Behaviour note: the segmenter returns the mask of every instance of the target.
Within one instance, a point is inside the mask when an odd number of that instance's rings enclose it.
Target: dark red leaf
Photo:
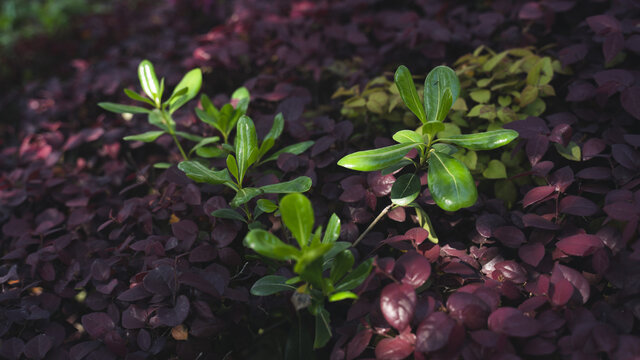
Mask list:
[[[557,191],[561,193],[565,192],[568,187],[574,182],[574,174],[572,170],[568,165],[564,167],[559,169],[554,172],[549,178],[549,183],[555,186]]]
[[[565,197],[560,201],[559,208],[560,212],[567,214],[579,216],[589,216],[593,215],[597,213],[599,209],[597,205],[590,200],[578,196],[570,195]]]
[[[410,285],[414,288],[417,288],[423,285],[429,277],[431,273],[431,266],[428,260],[422,255],[414,251],[410,251],[402,255],[396,262],[394,270],[394,276],[404,284]]]
[[[520,265],[516,262],[512,260],[508,260],[497,263],[495,266],[495,270],[500,272],[504,278],[511,281],[515,283],[524,283],[527,279],[527,273],[525,269]]]
[[[530,116],[526,118],[527,119],[514,121],[504,125],[504,129],[510,129],[514,130],[518,132],[520,137],[524,139],[531,139],[536,137],[539,135],[545,135],[549,133],[549,129],[545,121],[538,117]]]
[[[532,266],[536,267],[540,262],[543,258],[545,254],[545,248],[543,244],[536,242],[533,243],[525,244],[518,249],[518,254],[521,259],[526,263]]]
[[[524,346],[523,353],[528,355],[535,356],[542,356],[549,355],[553,354],[556,350],[556,346],[553,341],[543,338],[539,337],[535,337],[535,338],[528,340]]]
[[[395,178],[393,174],[383,175],[379,172],[370,172],[367,176],[367,182],[372,192],[378,197],[389,195],[392,187],[395,181]]]
[[[583,303],[586,303],[589,298],[590,294],[590,286],[588,282],[581,273],[569,267],[556,263],[553,269],[550,280],[554,284],[558,282],[563,279],[568,280],[578,291],[581,295]]]
[[[510,336],[515,337],[529,337],[537,334],[540,328],[540,324],[536,320],[526,316],[519,310],[510,307],[501,307],[494,311],[488,318],[488,326],[490,330]]]
[[[428,238],[429,232],[423,228],[421,227],[416,227],[411,229],[410,229],[405,232],[405,235],[410,237],[415,241],[418,246]]]
[[[571,139],[572,131],[571,125],[565,124],[557,124],[553,129],[549,137],[549,141],[561,144],[566,147]]]
[[[596,250],[604,246],[604,245],[599,237],[595,235],[585,234],[579,234],[564,238],[556,243],[556,247],[565,253],[569,255],[580,256],[587,256],[591,254]]]
[[[600,275],[604,275],[610,265],[610,259],[608,251],[604,248],[600,248],[595,251],[592,257],[592,266],[596,273]]]
[[[385,338],[380,341],[376,346],[375,353],[377,359],[394,360],[401,360],[406,358],[412,354],[414,350],[414,346],[407,338],[400,336],[392,338]]]
[[[546,152],[549,146],[549,141],[545,135],[536,135],[528,140],[525,149],[527,155],[531,165],[533,166],[537,164],[542,158]]]
[[[495,214],[483,214],[476,219],[476,231],[482,236],[488,238],[493,236],[493,229],[497,228],[505,224],[504,218]]]
[[[355,184],[352,186],[346,187],[342,193],[339,198],[341,201],[349,203],[356,202],[360,201],[365,195],[365,191],[364,187],[360,184]]]
[[[574,287],[567,279],[562,279],[557,282],[553,284],[551,291],[551,303],[555,306],[562,306],[566,304],[571,298],[574,292]]]
[[[347,348],[346,356],[347,360],[352,360],[356,358],[365,350],[369,343],[374,332],[370,329],[364,329],[356,334],[350,342],[348,343]]]
[[[198,232],[198,227],[194,221],[188,220],[181,220],[177,222],[172,224],[171,225],[173,234],[178,240],[186,242],[192,242],[196,239]]]
[[[84,328],[91,337],[95,339],[102,339],[107,333],[115,328],[115,325],[112,319],[106,313],[102,312],[95,312],[82,316],[81,321]]]
[[[504,227],[499,227],[493,230],[493,236],[499,240],[503,244],[508,247],[513,248],[517,248],[521,245],[526,242],[525,234],[519,229],[513,226],[502,226]]]
[[[387,322],[399,331],[404,330],[409,324],[413,316],[417,300],[417,298],[413,287],[406,284],[401,284],[393,283],[386,286],[382,291],[380,297],[380,308],[383,315]]]
[[[421,323],[416,331],[416,350],[423,352],[431,352],[442,348],[448,343],[450,335],[455,325],[455,321],[445,313],[437,311],[431,314]]]
[[[536,203],[544,200],[556,190],[555,186],[548,185],[546,186],[539,186],[532,189],[528,191],[523,200],[523,207],[526,207]]]
[[[451,317],[463,323],[468,328],[473,330],[482,328],[486,326],[487,318],[491,310],[487,304],[482,299],[472,294],[458,291],[451,294],[447,300],[447,307]]]
[[[547,230],[556,230],[561,227],[557,224],[553,223],[545,218],[539,215],[533,214],[525,214],[522,218],[525,227],[532,227]]]

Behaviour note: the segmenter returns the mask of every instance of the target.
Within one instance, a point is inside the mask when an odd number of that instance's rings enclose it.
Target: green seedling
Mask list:
[[[396,71],[394,79],[402,100],[409,109],[421,122],[422,126],[416,130],[402,130],[395,133],[393,138],[398,144],[377,149],[358,152],[346,156],[338,161],[338,165],[358,171],[376,171],[380,170],[384,173],[391,173],[413,164],[414,171],[398,177],[392,188],[391,195],[392,204],[383,210],[382,215],[394,207],[409,206],[416,208],[420,219],[424,219],[424,225],[432,235],[433,230],[426,214],[415,201],[421,191],[421,184],[417,171],[428,170],[428,187],[434,200],[438,206],[447,211],[455,211],[461,208],[472,206],[477,200],[477,191],[472,175],[465,164],[451,155],[460,147],[475,151],[480,150],[491,150],[508,144],[519,135],[515,131],[502,129],[471,134],[435,136],[445,129],[444,119],[460,94],[460,83],[455,72],[447,66],[438,66],[427,75],[424,85],[424,102],[419,97],[410,72],[405,66],[400,66]],[[418,154],[417,159],[411,159],[406,156],[412,149],[416,149]],[[355,241],[357,243],[382,216],[378,216],[367,230]],[[438,239],[433,236],[430,240]]]
[[[268,275],[258,280],[249,291],[255,296],[266,296],[289,290],[294,290],[292,301],[297,310],[307,307],[316,320],[314,348],[321,348],[331,339],[330,315],[324,306],[325,300],[332,302],[359,298],[352,290],[364,283],[372,268],[373,258],[367,259],[354,268],[354,256],[349,249],[350,243],[337,241],[340,234],[340,221],[336,214],[331,215],[324,234],[321,225],[313,232],[314,214],[311,203],[304,195],[297,193],[285,195],[280,202],[280,210],[282,221],[296,242],[297,247],[286,243],[270,232],[260,229],[252,229],[244,238],[244,245],[262,256],[279,261],[291,261],[295,263],[293,270],[298,275],[290,279],[276,275]]]
[[[216,128],[221,134],[225,144],[227,144],[231,133],[235,127],[237,122],[241,116],[246,114],[250,100],[250,95],[248,90],[244,87],[240,87],[231,95],[231,101],[236,104],[235,107],[231,104],[226,104],[219,109],[215,107],[208,96],[204,94],[201,97],[200,102],[203,109],[195,109],[196,114],[200,120]]]
[[[194,181],[212,184],[222,184],[232,189],[236,193],[230,204],[233,209],[242,206],[244,216],[231,209],[220,209],[212,213],[213,216],[234,219],[253,224],[254,219],[263,213],[270,213],[277,210],[277,205],[268,199],[259,199],[253,212],[249,210],[247,203],[254,198],[263,194],[279,194],[305,192],[311,187],[311,178],[304,176],[281,183],[256,187],[245,186],[245,180],[250,169],[269,161],[276,160],[280,154],[285,153],[300,154],[313,145],[313,141],[308,141],[292,145],[279,150],[270,155],[266,156],[282,133],[284,126],[284,120],[281,113],[274,117],[273,126],[259,145],[257,135],[253,121],[247,115],[241,115],[236,124],[235,147],[227,146],[229,153],[226,159],[226,168],[221,170],[213,170],[201,162],[187,160],[180,163],[177,167]]]

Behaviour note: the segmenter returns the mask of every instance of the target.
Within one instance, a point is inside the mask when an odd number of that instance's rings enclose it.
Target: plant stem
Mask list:
[[[189,160],[189,159],[181,145],[178,140],[175,134],[175,133],[172,132],[171,135],[179,150],[182,156],[185,161]]]
[[[381,211],[380,213],[367,228],[356,240],[353,244],[352,246],[356,246],[372,228],[378,223],[383,217],[385,215],[395,206],[394,204],[390,204]]]

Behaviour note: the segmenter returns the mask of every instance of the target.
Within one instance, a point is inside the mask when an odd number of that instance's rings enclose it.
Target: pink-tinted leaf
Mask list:
[[[369,343],[373,333],[372,329],[364,329],[356,334],[352,340],[348,343],[347,348],[346,356],[347,360],[352,360],[358,357],[366,348]]]
[[[410,251],[402,255],[396,262],[394,270],[394,276],[404,284],[410,285],[414,288],[417,288],[423,285],[429,277],[431,273],[431,266],[428,260],[422,255],[414,251]]]
[[[431,352],[443,348],[448,342],[452,331],[455,326],[455,321],[445,313],[437,311],[429,315],[418,327],[416,331],[416,350],[423,352]]]
[[[508,260],[497,263],[495,266],[495,270],[500,272],[502,276],[506,279],[519,284],[524,283],[527,279],[527,273],[525,269],[520,265],[516,262],[512,260]]]
[[[543,135],[536,135],[527,141],[525,149],[527,155],[531,165],[536,165],[542,158],[546,152],[549,146],[549,142],[547,137]]]
[[[583,303],[586,303],[588,301],[590,294],[590,286],[588,282],[581,273],[569,267],[556,263],[553,269],[550,280],[554,284],[558,282],[563,279],[568,280],[580,294],[582,298]]]
[[[95,339],[100,339],[104,337],[107,333],[115,328],[115,325],[112,319],[106,313],[102,312],[95,312],[82,316],[81,321],[84,328],[91,337]]]
[[[561,280],[554,284],[551,291],[551,303],[555,306],[562,306],[566,304],[571,298],[575,290],[573,286],[569,281],[565,279],[561,279]]]
[[[488,326],[490,330],[510,336],[515,337],[529,337],[537,334],[540,328],[540,324],[536,320],[526,316],[519,310],[510,307],[501,307],[494,311],[488,318]]]
[[[383,175],[379,171],[375,172],[370,172],[367,176],[367,182],[372,192],[378,197],[389,195],[394,182],[395,182],[395,177],[391,174]]]
[[[406,358],[412,354],[414,350],[414,346],[407,338],[400,336],[392,338],[385,338],[380,341],[377,345],[375,351],[376,357],[377,359],[394,360],[401,360]]]
[[[526,240],[524,233],[519,229],[513,226],[503,226],[497,228],[493,230],[493,236],[499,240],[503,244],[508,247],[513,248],[517,248],[527,241]]]
[[[419,245],[423,242],[428,238],[429,232],[423,228],[421,227],[416,227],[411,229],[410,229],[405,232],[405,235],[410,237],[414,240],[417,245]]]
[[[392,283],[386,286],[382,291],[380,297],[380,308],[383,315],[389,324],[399,331],[404,330],[409,324],[413,316],[415,308],[417,302],[417,298],[413,287],[409,285]]]
[[[537,242],[531,243],[521,246],[518,250],[518,254],[521,259],[526,263],[532,266],[536,267],[540,262],[543,258],[545,254],[545,248],[543,244]]]
[[[447,300],[447,307],[452,318],[464,323],[465,326],[470,329],[479,329],[485,327],[486,325],[487,318],[491,310],[487,304],[482,299],[472,294],[458,291],[451,294]]]
[[[559,208],[560,212],[571,215],[582,216],[589,216],[593,215],[597,213],[599,209],[597,205],[592,201],[582,197],[571,195],[565,197],[560,201]]]
[[[532,189],[528,191],[523,200],[523,207],[526,207],[536,203],[544,200],[555,191],[555,186],[548,185],[546,186],[539,186]]]
[[[604,246],[604,245],[599,237],[595,235],[585,234],[579,234],[564,238],[556,243],[556,247],[565,253],[569,255],[580,256],[587,256],[591,254],[596,250]]]

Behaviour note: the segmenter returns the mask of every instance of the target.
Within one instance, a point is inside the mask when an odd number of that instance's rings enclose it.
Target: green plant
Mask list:
[[[245,236],[244,245],[265,257],[280,261],[295,261],[294,271],[298,276],[289,279],[276,275],[268,275],[258,280],[250,290],[253,295],[265,296],[288,290],[295,290],[292,301],[297,310],[307,307],[316,320],[314,348],[322,348],[331,337],[330,315],[324,306],[325,300],[332,302],[348,299],[358,299],[357,295],[351,291],[365,281],[372,268],[373,258],[369,258],[353,269],[354,257],[349,249],[350,243],[337,241],[340,234],[340,220],[335,214],[331,216],[323,235],[322,225],[313,232],[314,214],[310,200],[301,194],[296,193],[284,196],[280,202],[280,209],[282,221],[297,243],[297,247],[287,244],[271,233],[261,229],[253,229]],[[328,277],[324,274],[328,270]]]
[[[416,171],[428,169],[428,187],[437,205],[448,212],[473,205],[477,199],[477,191],[472,175],[465,164],[452,156],[460,147],[475,151],[480,150],[491,150],[507,144],[518,136],[517,132],[503,129],[470,134],[442,136],[442,132],[445,128],[444,120],[460,94],[460,83],[454,71],[446,66],[438,66],[427,75],[424,85],[424,103],[420,100],[410,72],[405,66],[400,66],[396,71],[394,79],[401,98],[407,107],[424,124],[417,130],[400,130],[392,136],[398,144],[382,148],[349,154],[338,161],[338,165],[351,169],[362,171],[375,171],[380,170],[384,173],[391,173],[412,164],[415,171],[398,177],[392,188],[391,195],[392,204],[383,210],[383,214],[394,206],[412,206],[427,223],[422,225],[430,227],[427,216],[414,201],[421,192],[421,184]],[[418,154],[417,160],[406,157],[411,149],[416,149]],[[372,224],[380,220],[380,215]]]
[[[174,89],[167,101],[162,101],[165,86],[164,78],[159,82],[156,76],[154,68],[151,62],[147,60],[142,60],[138,67],[138,75],[141,85],[146,97],[128,89],[124,90],[125,94],[133,100],[149,105],[151,109],[143,107],[106,102],[102,102],[98,104],[102,108],[115,113],[142,114],[148,114],[148,123],[160,129],[126,137],[124,139],[130,141],[152,142],[165,133],[172,137],[184,160],[188,160],[191,153],[201,147],[218,141],[219,137],[215,136],[206,138],[180,131],[176,131],[176,124],[172,117],[174,112],[197,95],[200,90],[202,82],[202,73],[200,69],[193,69],[186,74]],[[197,143],[187,155],[177,137],[177,136]],[[154,165],[158,167],[168,167],[170,164],[163,163]]]
[[[271,128],[259,146],[255,127],[253,122],[247,115],[241,115],[236,124],[235,148],[227,145],[229,153],[226,159],[227,168],[216,171],[211,169],[199,161],[182,161],[178,166],[187,176],[196,181],[212,184],[222,184],[232,189],[236,193],[230,204],[233,209],[243,205],[244,216],[231,209],[219,209],[211,214],[214,216],[239,220],[250,223],[259,215],[266,212],[270,213],[277,210],[277,205],[268,199],[259,199],[253,212],[249,210],[247,203],[257,196],[264,194],[278,194],[308,191],[311,185],[311,178],[304,176],[299,177],[290,181],[259,187],[248,187],[244,185],[246,176],[250,168],[254,167],[269,161],[276,160],[280,154],[285,153],[300,154],[313,145],[313,141],[302,142],[284,148],[265,158],[266,154],[270,151],[281,134],[284,127],[284,120],[282,114],[276,114]]]

